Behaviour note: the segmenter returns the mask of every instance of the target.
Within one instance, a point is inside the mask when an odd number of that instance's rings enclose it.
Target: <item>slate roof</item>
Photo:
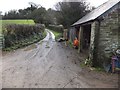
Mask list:
[[[89,21],[95,20],[97,18],[103,14],[114,6],[118,3],[120,2],[120,0],[110,0],[106,2],[101,5],[86,15],[82,18],[80,19],[71,26],[73,26],[85,23]]]

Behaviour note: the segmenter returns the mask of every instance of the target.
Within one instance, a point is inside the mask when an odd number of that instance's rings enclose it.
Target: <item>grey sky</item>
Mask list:
[[[53,8],[56,3],[60,1],[63,1],[61,0],[0,0],[0,11],[4,12],[2,13],[9,11],[9,10],[13,10],[14,8],[14,10],[23,9],[27,7],[28,6],[29,6],[28,2],[33,2],[37,4],[39,4],[46,8],[46,9],[51,8]],[[91,6],[95,6],[96,7],[109,0],[86,0],[86,2],[90,3]]]

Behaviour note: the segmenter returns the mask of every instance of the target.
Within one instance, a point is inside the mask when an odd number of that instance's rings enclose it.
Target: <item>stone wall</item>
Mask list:
[[[91,34],[90,45],[89,58],[91,61],[92,59],[92,66],[96,66],[94,67],[99,66],[99,63],[97,59],[98,55],[97,56],[98,48],[98,42],[99,36],[98,38],[99,34],[99,30],[100,26],[99,28],[99,22],[98,21],[94,21],[91,25]]]
[[[118,42],[119,46],[118,46],[120,49],[120,2],[118,5],[118,13],[119,11],[118,16]]]
[[[105,13],[103,17],[102,15],[102,21],[100,23],[99,36],[98,49],[98,53],[97,53],[99,64],[103,66],[109,64],[111,61],[112,52],[116,49],[117,49],[120,44],[120,36],[119,21],[120,17],[119,16],[118,9],[119,11],[118,7],[120,4],[117,5],[106,13],[106,15]]]

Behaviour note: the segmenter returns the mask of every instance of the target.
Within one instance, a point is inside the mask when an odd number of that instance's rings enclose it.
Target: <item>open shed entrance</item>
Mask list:
[[[76,36],[75,36],[78,40],[79,38],[79,32],[80,26],[77,26],[75,27],[76,31]],[[75,39],[75,38],[74,37],[74,39]]]
[[[83,37],[82,44],[83,42],[82,47],[84,50],[89,50],[91,37],[91,24],[89,24],[82,26],[83,28]]]

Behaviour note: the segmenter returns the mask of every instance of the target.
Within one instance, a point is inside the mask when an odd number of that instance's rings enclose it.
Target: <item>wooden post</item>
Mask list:
[[[67,32],[69,31],[66,29],[64,29],[64,36],[65,42],[65,46],[68,46],[68,36],[67,38],[68,34]]]
[[[79,44],[78,53],[80,53],[82,51],[83,47],[82,43],[83,45],[82,40],[83,42],[83,28],[84,27],[80,26],[78,39],[79,40]]]

